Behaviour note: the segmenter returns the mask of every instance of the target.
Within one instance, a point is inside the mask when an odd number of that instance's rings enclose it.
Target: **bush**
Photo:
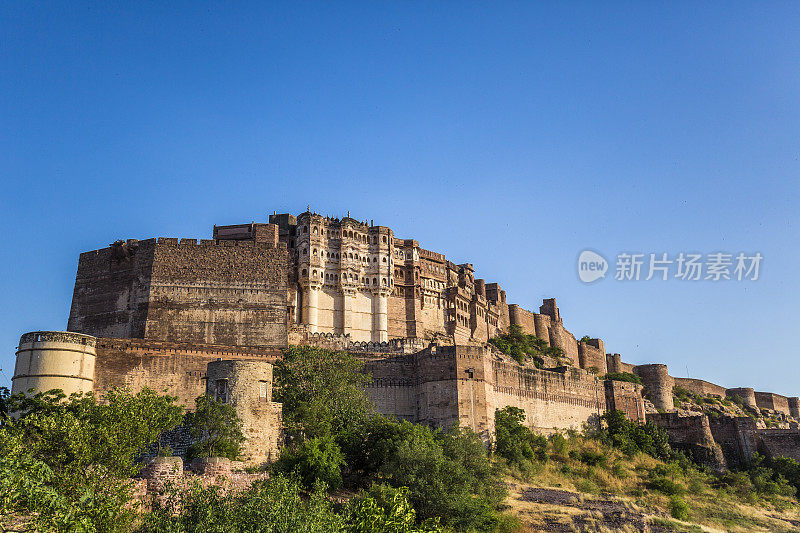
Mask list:
[[[601,379],[608,380],[628,382],[640,384],[641,386],[642,382],[639,376],[635,374],[627,372],[620,372],[616,373],[608,373],[604,375]]]
[[[675,495],[681,495],[685,493],[685,488],[681,485],[665,477],[657,477],[650,480],[646,484],[648,489],[654,490],[670,496]]]
[[[600,440],[620,449],[628,455],[633,455],[638,452],[643,452],[657,459],[666,460],[673,458],[674,454],[669,446],[667,433],[652,422],[648,422],[642,425],[626,419],[624,413],[618,410],[606,412],[601,418],[606,423],[606,427],[598,431],[597,435]]]
[[[320,482],[325,484],[329,490],[335,490],[339,488],[342,482],[342,467],[345,462],[341,450],[331,436],[309,439],[294,449],[287,447],[282,450],[280,458],[273,466],[273,472],[289,474],[296,473],[306,488],[310,488]]]
[[[505,496],[505,490],[498,472],[490,462],[484,445],[478,435],[468,429],[454,428],[446,432],[404,421],[398,423],[383,419],[375,419],[369,424],[358,442],[359,446],[352,449],[348,460],[353,472],[366,482],[386,482],[396,488],[407,487],[409,498],[420,520],[440,518],[443,525],[459,530],[492,531],[499,522],[499,515],[496,509]]]
[[[519,325],[514,324],[510,326],[507,334],[492,338],[489,342],[497,348],[503,353],[510,356],[522,365],[526,359],[532,359],[535,366],[541,368],[543,364],[543,356],[559,357],[563,357],[563,351],[558,348],[548,346],[546,341],[540,339],[533,335],[528,335],[524,333]]]
[[[689,515],[689,506],[683,499],[678,496],[672,496],[670,499],[670,513],[672,517],[680,520],[684,520],[688,519]]]
[[[25,529],[44,531],[131,531],[133,516],[129,478],[139,472],[140,466],[134,460],[159,438],[160,434],[177,426],[182,416],[182,408],[174,405],[175,397],[160,396],[147,388],[134,395],[124,390],[112,390],[106,394],[104,403],[98,403],[93,395],[74,395],[67,399],[62,391],[50,391],[30,397],[16,396],[9,398],[9,411],[17,411],[19,419],[8,419],[0,431],[0,515],[28,516]]]
[[[195,440],[187,451],[187,462],[197,457],[225,457],[232,460],[238,459],[240,451],[240,446],[244,439],[241,429],[241,422],[232,405],[222,403],[206,395],[201,395],[195,400],[196,406],[195,411],[187,414],[184,421]]]
[[[429,520],[418,526],[416,522],[416,514],[408,498],[408,488],[395,488],[387,484],[376,484],[371,487],[369,491],[350,500],[346,514],[350,533],[431,533],[443,531],[438,524],[438,520]]]
[[[525,470],[529,468],[532,461],[547,461],[547,438],[537,435],[529,428],[523,425],[526,416],[524,411],[519,408],[508,406],[495,412],[495,436],[496,442],[495,449],[497,454],[502,457],[510,464]]]
[[[308,498],[304,498],[299,480],[278,475],[268,480],[258,482],[239,495],[224,496],[216,486],[205,488],[194,486],[183,500],[183,511],[177,516],[170,507],[161,508],[143,517],[140,533],[208,533],[213,532],[252,533],[281,533],[293,531],[301,531],[307,533],[330,533],[346,531],[344,517],[337,515],[325,497],[324,486],[315,486]]]

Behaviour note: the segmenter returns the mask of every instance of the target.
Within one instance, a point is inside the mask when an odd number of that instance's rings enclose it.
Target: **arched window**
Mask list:
[[[303,255],[307,255],[307,249],[304,247],[302,251]]]
[[[344,273],[342,275],[342,280],[345,281],[346,281],[347,277],[347,275],[348,274]]]
[[[307,274],[307,269],[303,269],[302,272],[302,276],[306,276]]]
[[[383,257],[382,260],[383,263],[386,263],[386,257]]]
[[[313,234],[316,235],[318,234],[318,229],[315,225],[315,227],[313,227]]]
[[[385,243],[387,242],[387,238],[386,236],[382,236],[382,242]]]
[[[317,276],[317,272],[318,271],[314,270],[312,272],[312,277],[316,278]]]
[[[307,226],[303,226],[303,233],[308,233],[308,228]]]
[[[383,277],[382,282],[384,286],[388,284],[387,283],[386,278],[384,278]]]
[[[373,263],[376,263],[377,262],[377,258],[375,257],[373,257]]]
[[[377,284],[377,278],[373,278],[373,284],[377,286],[378,282]]]
[[[317,255],[317,249],[315,248],[313,249],[312,250],[312,255],[315,256]]]

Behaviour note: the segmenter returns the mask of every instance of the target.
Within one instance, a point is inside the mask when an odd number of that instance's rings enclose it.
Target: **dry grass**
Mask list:
[[[566,530],[571,531],[637,531],[636,520],[643,519],[656,530],[749,532],[754,531],[800,531],[800,504],[792,497],[773,495],[765,497],[752,493],[744,495],[713,487],[714,476],[692,468],[684,470],[673,464],[669,465],[641,453],[630,457],[595,440],[580,436],[568,438],[567,449],[559,456],[521,471],[509,471],[510,495],[507,501],[510,513],[526,524],[522,531]],[[533,487],[561,489],[581,494],[578,502],[573,505],[526,501],[525,490]],[[609,515],[597,510],[596,502],[615,502],[617,519],[621,511],[630,520],[631,524],[609,522]]]

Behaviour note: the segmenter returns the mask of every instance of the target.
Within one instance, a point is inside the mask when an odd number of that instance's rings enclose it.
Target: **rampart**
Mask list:
[[[285,248],[273,242],[255,241],[222,241],[160,238],[116,244],[106,248],[81,254],[67,330],[101,337],[154,339],[167,341],[252,346],[286,346],[286,324],[287,256]]]
[[[675,387],[680,387],[694,394],[697,394],[703,396],[713,396],[719,398],[726,398],[727,393],[727,389],[709,382],[703,380],[690,378],[681,378],[675,377],[673,378]]]
[[[97,356],[94,372],[94,393],[102,397],[109,389],[116,387],[126,387],[136,393],[146,387],[161,393],[165,392],[178,397],[177,403],[191,410],[197,397],[205,392],[208,363],[221,359],[245,360],[274,362],[282,355],[278,349],[241,347],[152,341],[140,339],[116,339],[102,338],[97,340],[96,350]]]
[[[755,391],[754,395],[755,395],[756,404],[759,409],[766,409],[790,415],[789,403],[789,399],[784,396],[768,392],[763,392]]]

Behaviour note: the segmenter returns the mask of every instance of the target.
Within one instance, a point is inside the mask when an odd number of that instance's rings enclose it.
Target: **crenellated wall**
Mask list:
[[[188,239],[160,238],[114,245],[107,248],[81,254],[67,330],[99,337],[152,339],[166,341],[251,346],[286,346],[287,278],[287,256],[285,248],[268,241],[220,241]]]

